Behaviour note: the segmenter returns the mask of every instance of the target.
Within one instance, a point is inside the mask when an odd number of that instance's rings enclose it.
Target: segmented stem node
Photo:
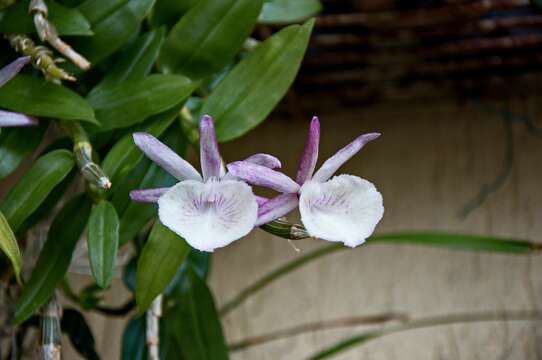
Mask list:
[[[58,303],[55,294],[44,306],[42,310],[41,323],[41,360],[61,360],[61,327],[60,323],[61,313],[61,309]]]

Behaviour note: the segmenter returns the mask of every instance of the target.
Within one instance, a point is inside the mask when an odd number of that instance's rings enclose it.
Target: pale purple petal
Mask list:
[[[200,121],[200,157],[203,179],[205,181],[213,177],[218,178],[220,177],[221,165],[221,160],[218,148],[218,143],[217,143],[213,120],[210,116],[204,115]]]
[[[160,197],[170,189],[170,188],[165,187],[163,188],[141,189],[134,190],[130,191],[129,195],[132,200],[140,202],[149,202],[156,203]]]
[[[153,136],[147,133],[134,133],[133,136],[135,144],[144,152],[147,157],[156,163],[169,173],[179,180],[184,180],[190,179],[202,181],[202,179],[200,175],[192,165],[182,158],[171,149]]]
[[[262,153],[258,153],[251,156],[243,160],[254,164],[263,166],[272,169],[281,168],[281,163],[279,159],[269,154]]]
[[[31,58],[28,56],[20,57],[4,67],[0,69],[0,86],[3,86],[7,82],[17,75],[20,71],[26,64],[30,62]]]
[[[36,118],[20,113],[0,110],[0,127],[14,127],[33,126],[38,125],[38,121]]]
[[[244,161],[237,161],[227,165],[228,171],[237,177],[251,184],[268,188],[284,193],[295,193],[299,190],[300,186],[290,178],[282,173],[276,171],[263,166],[254,164]]]
[[[301,160],[298,171],[296,177],[296,182],[301,185],[312,177],[317,161],[318,157],[318,153],[320,134],[320,125],[318,117],[314,116],[312,120],[310,125],[308,137]]]
[[[380,136],[380,133],[370,133],[359,136],[352,142],[340,150],[334,155],[325,161],[318,171],[314,175],[312,179],[316,181],[323,182],[329,179],[342,165],[363,148],[364,145]]]
[[[269,200],[259,207],[258,212],[258,218],[256,222],[255,226],[260,226],[269,222],[277,219],[287,214],[296,208],[298,204],[298,198],[296,194],[281,194],[276,197]]]
[[[343,242],[346,246],[354,247],[363,243],[373,232],[383,215],[384,211],[382,195],[378,191],[373,184],[368,181],[352,175],[340,175],[322,183],[314,181],[307,181],[300,190],[299,207],[302,222],[311,236],[334,242]]]
[[[258,206],[261,206],[266,202],[270,200],[268,198],[256,195],[255,196]]]
[[[199,250],[211,252],[215,249],[225,246],[249,233],[254,227],[257,216],[257,210],[258,206],[251,188],[246,183],[236,180],[199,182],[190,180],[177,183],[158,200],[160,222],[182,237],[193,247]]]

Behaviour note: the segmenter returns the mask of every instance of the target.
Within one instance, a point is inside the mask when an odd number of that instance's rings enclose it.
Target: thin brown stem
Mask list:
[[[150,360],[159,360],[159,319],[162,314],[162,295],[160,295],[155,298],[146,314],[146,339],[148,350],[148,356]]]

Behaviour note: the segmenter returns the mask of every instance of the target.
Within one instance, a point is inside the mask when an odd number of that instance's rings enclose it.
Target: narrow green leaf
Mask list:
[[[150,0],[110,1],[110,4],[106,6],[100,6],[108,2],[90,0],[81,5],[80,9],[92,8],[94,14],[88,17],[91,21],[94,34],[92,37],[76,39],[73,40],[74,47],[90,60],[95,65],[113,53],[126,43],[137,30],[145,16],[154,3],[154,0]],[[84,15],[92,12],[88,10],[83,10]]]
[[[90,203],[83,194],[68,201],[54,219],[50,228],[46,241],[31,275],[30,279],[23,289],[18,301],[15,316],[15,321],[18,325],[27,319],[50,298],[58,284],[63,278],[69,266],[74,248],[82,233],[87,222],[90,211]]]
[[[14,231],[16,232],[25,219],[37,209],[54,187],[62,181],[68,174],[74,165],[73,158],[71,152],[64,150],[55,150],[39,158],[10,191],[0,206],[0,212],[1,210]]]
[[[126,4],[130,0],[88,0],[83,2],[78,6],[78,10],[85,16],[92,25],[95,25],[121,7]]]
[[[131,318],[126,327],[122,339],[122,343],[121,360],[146,360],[147,351],[146,347],[145,330],[145,317],[141,317]]]
[[[22,260],[21,255],[16,238],[7,221],[1,211],[0,214],[0,250],[7,256],[10,261],[12,265],[18,282],[21,283],[20,274],[22,264]]]
[[[132,131],[121,138],[111,149],[107,154],[102,164],[102,168],[109,177],[114,185],[130,171],[134,168],[137,163],[143,158],[143,154],[140,149],[135,146],[132,135]],[[137,131],[141,131],[146,132],[158,137],[169,127],[177,116],[178,110],[174,108],[154,116],[143,124]]]
[[[96,123],[93,110],[86,100],[71,90],[63,86],[52,83],[40,77],[34,77],[24,74],[20,74],[0,88],[0,107],[19,112],[31,115],[55,118],[66,120],[78,120]]]
[[[23,128],[7,128],[2,132],[0,134],[0,179],[9,175],[17,168],[24,159],[31,155],[41,140],[45,130],[45,126],[35,126],[37,127]]]
[[[93,35],[90,24],[80,11],[76,9],[66,7],[52,0],[48,0],[47,5],[49,9],[49,20],[56,28],[59,35]],[[33,23],[33,17],[28,13],[28,9],[30,0],[23,0],[8,8],[0,13],[0,33],[35,33],[35,27]]]
[[[172,29],[165,42],[158,61],[159,65],[166,73],[175,72],[183,74],[195,79],[200,79],[220,70],[229,63],[241,48],[246,38],[250,35],[256,22],[262,6],[262,0],[201,0],[188,11]]]
[[[285,94],[295,78],[306,49],[314,22],[310,20],[303,25],[292,25],[280,31],[261,44],[232,70],[217,86],[203,105],[202,113],[209,114],[215,119],[218,139],[223,142],[239,137],[255,127],[265,119]]]
[[[155,74],[138,81],[123,82],[111,87],[103,88],[90,94],[88,100],[95,110],[97,118],[102,126],[98,130],[103,131],[126,127],[136,124],[153,115],[169,109],[185,100],[197,87],[197,83],[191,82],[188,78],[177,75],[169,75]]]
[[[161,26],[165,25],[169,27],[173,26],[186,12],[198,2],[198,0],[158,0],[154,6],[150,15],[150,22],[151,26],[155,28]]]
[[[278,24],[295,23],[303,21],[319,13],[322,9],[322,3],[318,0],[271,0],[264,3],[259,19],[259,23],[270,24]]]
[[[106,88],[111,87],[121,82],[139,80],[148,75],[158,56],[159,51],[163,41],[165,33],[165,29],[157,29],[149,32],[141,36],[129,47],[119,55],[118,59],[97,86],[92,89],[91,93]]]
[[[164,292],[167,286],[174,277],[190,250],[190,246],[183,239],[163,225],[157,220],[140,255],[137,267],[135,296],[139,311],[142,312],[148,308],[156,296]]]
[[[94,277],[98,286],[105,288],[110,285],[112,278],[116,261],[119,238],[119,220],[115,209],[112,204],[107,201],[103,200],[93,208],[89,219],[88,230],[88,251],[90,266]]]
[[[229,359],[220,321],[211,292],[204,281],[190,268],[175,292],[168,300],[175,301],[175,306],[165,313],[162,322],[176,337],[183,359],[200,360],[206,360],[211,359],[216,360]]]
[[[62,310],[61,327],[63,333],[67,334],[74,349],[87,360],[99,360],[99,356],[96,350],[95,341],[92,332],[83,315],[77,310],[68,308]]]

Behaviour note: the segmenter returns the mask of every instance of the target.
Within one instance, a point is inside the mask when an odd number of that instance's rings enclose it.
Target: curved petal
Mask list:
[[[276,171],[263,166],[244,161],[237,161],[227,165],[228,171],[235,176],[242,179],[251,184],[268,188],[285,193],[295,193],[299,190],[300,186],[290,178],[282,173]]]
[[[209,115],[204,115],[200,121],[200,157],[202,173],[204,181],[214,177],[219,178],[221,174],[221,160],[218,148],[218,143],[217,143],[213,120]]]
[[[16,127],[31,126],[38,125],[38,121],[36,118],[20,113],[0,110],[0,127]]]
[[[281,163],[279,159],[269,154],[261,153],[257,153],[243,160],[254,164],[263,166],[272,169],[281,168]]]
[[[257,216],[257,203],[250,187],[245,183],[235,180],[200,182],[192,180],[186,180],[175,185],[158,200],[160,221],[170,229],[182,237],[193,247],[199,250],[211,252],[217,248],[223,247],[249,233],[254,226]]]
[[[363,148],[364,145],[380,136],[380,133],[370,133],[359,136],[352,142],[340,150],[334,155],[325,161],[318,171],[314,175],[311,179],[315,181],[323,182],[329,179],[342,165]]]
[[[296,182],[301,185],[307,181],[312,177],[316,164],[318,157],[318,153],[320,134],[320,125],[318,117],[314,116],[312,120],[310,125],[308,138],[304,150],[296,177]]]
[[[171,149],[156,138],[148,133],[139,132],[132,135],[135,143],[145,154],[149,158],[173,176],[179,180],[185,180],[189,179],[201,181],[201,176],[192,165],[182,158]]]
[[[0,69],[0,86],[4,85],[7,82],[17,75],[24,66],[30,62],[31,58],[29,55],[24,57],[20,57],[4,67]]]
[[[383,200],[381,195],[372,183],[356,176],[348,175],[340,175],[324,183],[309,181],[301,188],[299,205],[301,216],[301,220],[311,236],[321,238],[329,241],[342,242],[347,246],[354,247],[363,243],[373,232],[384,213]]]
[[[261,205],[258,210],[258,218],[256,222],[255,226],[259,226],[284,216],[296,208],[298,204],[298,199],[296,194],[281,194],[274,198],[267,201]]]
[[[256,200],[259,207],[261,206],[266,202],[270,200],[268,198],[256,195],[255,196]]]
[[[171,188],[165,187],[162,188],[140,189],[130,191],[129,195],[131,200],[141,202],[150,202],[154,203],[158,201],[161,196],[167,192]]]

